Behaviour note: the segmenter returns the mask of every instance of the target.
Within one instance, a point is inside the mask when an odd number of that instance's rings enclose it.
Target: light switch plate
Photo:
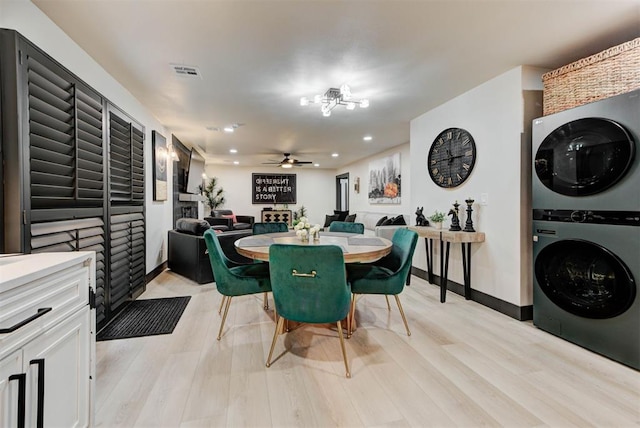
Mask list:
[[[488,205],[488,193],[481,193],[480,196],[480,205],[484,206]]]

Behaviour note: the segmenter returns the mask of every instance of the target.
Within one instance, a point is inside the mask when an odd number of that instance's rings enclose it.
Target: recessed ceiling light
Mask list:
[[[239,165],[239,161],[234,161],[233,164],[235,165]]]
[[[315,162],[314,167],[318,167],[321,165],[317,163],[316,164]]]
[[[226,126],[223,128],[224,132],[231,133],[233,133],[235,129],[233,126]]]
[[[237,153],[237,149],[230,149],[229,152],[233,154]]]
[[[363,139],[365,141],[370,141],[372,140],[372,136],[368,135],[366,136],[364,136]]]
[[[332,153],[332,155],[330,156],[334,157],[334,158],[339,156],[339,154],[337,153]]]

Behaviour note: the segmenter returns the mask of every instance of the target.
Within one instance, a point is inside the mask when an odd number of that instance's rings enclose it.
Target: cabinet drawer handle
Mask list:
[[[16,428],[25,428],[25,420],[26,398],[26,373],[12,375],[8,377],[9,382],[16,380],[18,381],[18,402],[17,423]]]
[[[39,308],[36,314],[26,319],[21,321],[10,327],[0,329],[0,334],[11,333],[40,317],[47,313],[53,309],[50,307],[44,308]]]
[[[37,415],[36,428],[44,428],[44,412],[45,378],[45,359],[35,359],[30,361],[30,365],[38,365],[37,397]]]

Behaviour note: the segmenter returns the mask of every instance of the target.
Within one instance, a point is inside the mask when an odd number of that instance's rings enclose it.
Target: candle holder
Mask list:
[[[475,230],[473,226],[473,222],[471,216],[473,209],[472,210],[472,205],[474,201],[474,200],[470,198],[464,201],[467,205],[466,212],[467,210],[467,216],[464,230],[462,231],[469,232],[475,232]]]
[[[454,208],[449,211],[448,215],[451,215],[452,217],[451,221],[451,225],[449,229],[451,231],[461,231],[462,229],[460,225],[459,216],[459,205],[460,205],[456,200],[454,204],[453,203]]]

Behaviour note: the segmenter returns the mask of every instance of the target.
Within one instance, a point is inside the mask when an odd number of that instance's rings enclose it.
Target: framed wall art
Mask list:
[[[167,162],[168,154],[165,137],[154,130],[152,132],[152,144],[153,148],[152,152],[153,156],[153,201],[167,201]]]
[[[400,152],[369,163],[369,186],[368,195],[369,203],[374,204],[401,204],[401,181],[400,158]]]

